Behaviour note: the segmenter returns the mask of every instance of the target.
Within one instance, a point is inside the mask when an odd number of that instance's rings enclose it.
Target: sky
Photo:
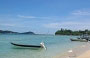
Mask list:
[[[79,30],[90,29],[90,0],[0,0],[0,30],[7,30],[19,32],[24,32],[31,31],[36,33],[37,34],[53,34],[58,30],[62,28],[67,29],[75,30]]]

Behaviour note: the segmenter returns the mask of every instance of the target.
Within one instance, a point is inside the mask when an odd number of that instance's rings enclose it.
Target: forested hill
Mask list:
[[[64,29],[60,28],[62,29],[57,31],[56,30],[55,35],[79,35],[86,34],[86,33],[90,35],[90,30],[86,29],[82,31],[83,30],[73,31],[68,29]]]
[[[36,34],[33,32],[28,31],[30,32],[27,32],[20,33],[18,32],[11,31],[5,30],[7,31],[1,30],[0,29],[0,34]]]
[[[0,30],[1,35],[2,34],[13,33],[17,33],[19,32],[15,32],[6,30],[4,31],[5,30]]]

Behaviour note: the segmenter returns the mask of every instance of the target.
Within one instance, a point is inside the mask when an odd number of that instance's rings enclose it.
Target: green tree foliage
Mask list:
[[[79,35],[86,34],[86,33],[90,35],[90,31],[87,29],[83,30],[85,31],[80,30],[78,31],[73,31],[68,29],[64,29],[60,28],[62,29],[57,31],[56,30],[55,35]]]

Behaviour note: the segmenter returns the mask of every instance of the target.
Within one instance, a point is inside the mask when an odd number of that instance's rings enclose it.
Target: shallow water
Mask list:
[[[59,53],[61,53],[73,48],[82,44],[85,44],[82,42],[72,42],[71,43],[70,38],[74,38],[78,36],[62,36],[48,35],[9,35],[11,34],[7,35],[1,35],[0,33],[0,58],[52,58],[52,56],[54,56],[58,54]],[[16,47],[10,44],[10,42],[12,42],[22,44],[31,44],[38,45],[43,41],[44,42],[46,47],[47,47],[47,50],[46,50],[42,48],[24,48]]]

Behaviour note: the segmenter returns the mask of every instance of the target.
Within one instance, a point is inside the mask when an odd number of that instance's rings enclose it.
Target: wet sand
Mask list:
[[[90,42],[86,42],[86,43],[80,46],[73,49],[71,49],[61,55],[61,54],[55,56],[52,58],[90,58]]]

